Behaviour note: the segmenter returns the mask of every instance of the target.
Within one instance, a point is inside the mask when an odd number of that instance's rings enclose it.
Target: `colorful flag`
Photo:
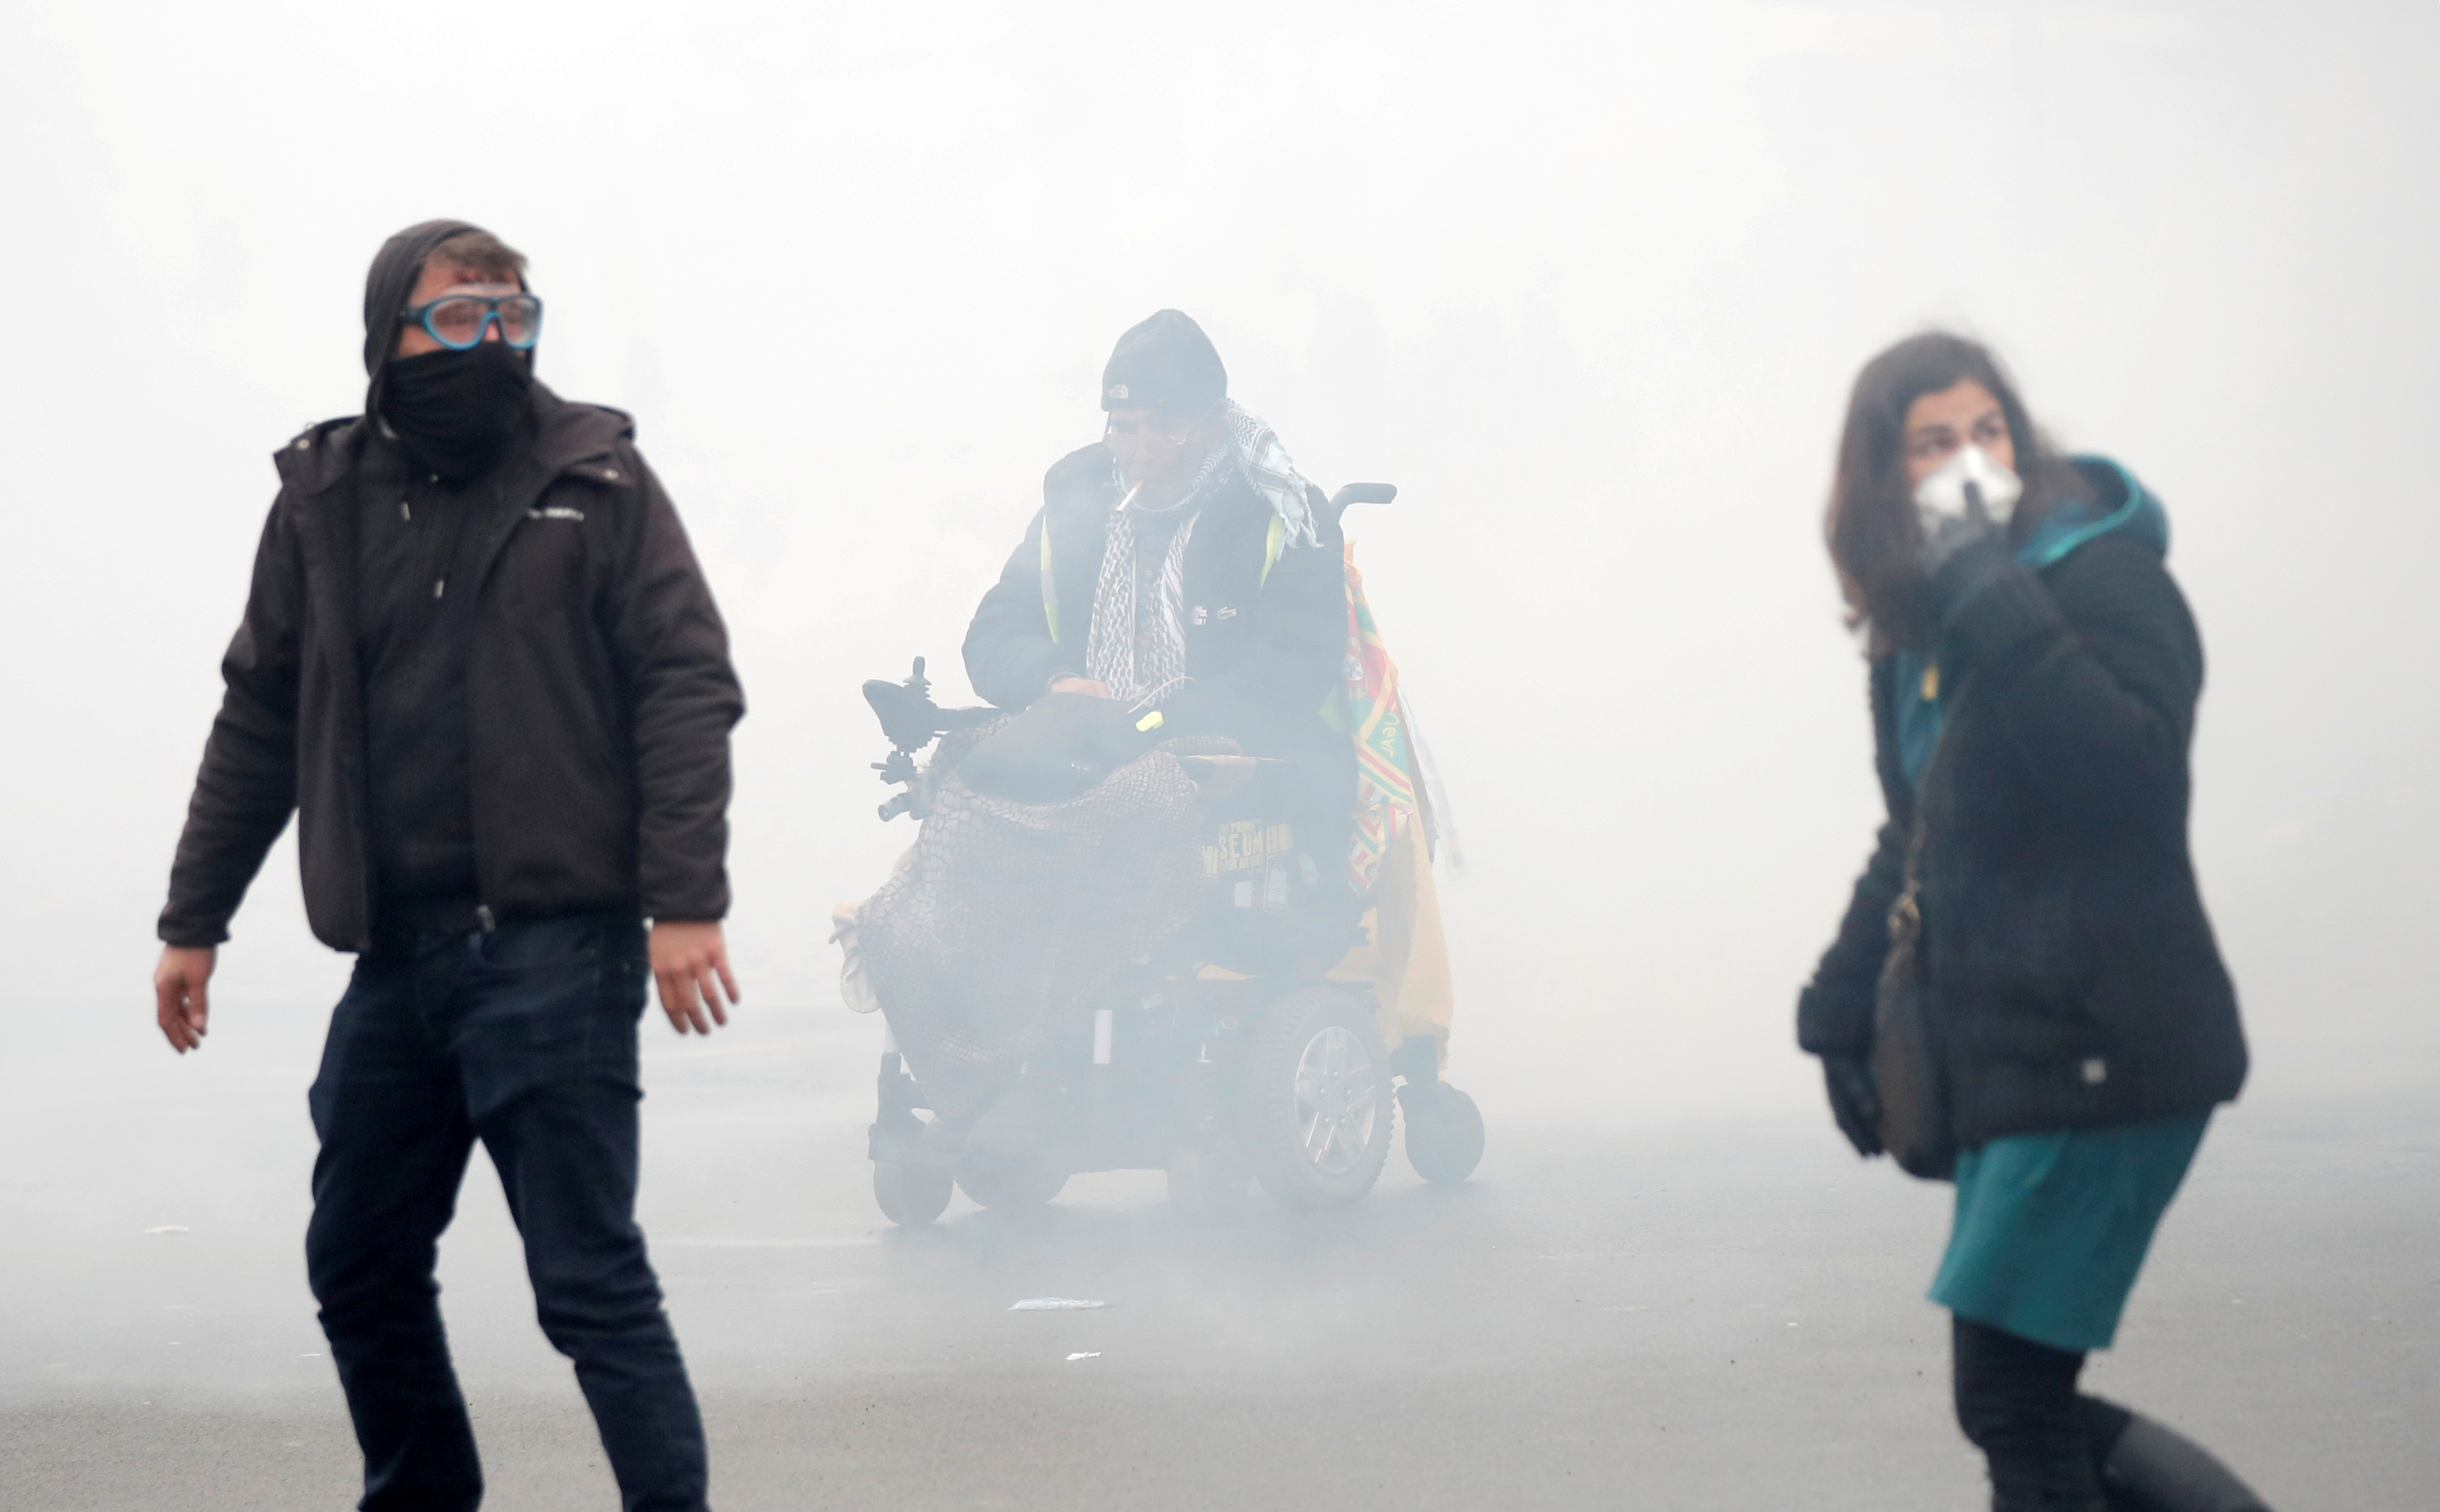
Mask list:
[[[1347,716],[1358,763],[1354,833],[1348,859],[1349,880],[1358,894],[1370,893],[1390,845],[1419,812],[1412,746],[1398,696],[1397,673],[1370,611],[1350,543],[1346,553],[1348,643],[1343,668]]]

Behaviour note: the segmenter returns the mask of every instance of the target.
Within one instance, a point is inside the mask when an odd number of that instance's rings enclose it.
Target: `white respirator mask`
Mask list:
[[[2024,489],[2021,480],[1977,444],[1967,444],[1921,482],[1912,497],[1928,528],[1944,521],[1973,521],[2005,528]]]

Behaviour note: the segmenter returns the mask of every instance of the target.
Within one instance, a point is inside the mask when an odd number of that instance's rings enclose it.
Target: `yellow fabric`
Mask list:
[[[1393,1047],[1404,1038],[1428,1034],[1437,1039],[1444,1064],[1453,1016],[1453,985],[1434,880],[1423,845],[1420,825],[1408,825],[1391,841],[1372,893],[1373,905],[1363,920],[1369,942],[1356,948],[1327,974],[1330,979],[1372,986],[1379,1005],[1378,1017],[1386,1038]]]

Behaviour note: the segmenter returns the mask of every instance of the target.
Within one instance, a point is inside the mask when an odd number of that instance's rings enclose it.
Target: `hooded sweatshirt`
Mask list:
[[[378,252],[368,273],[364,308],[365,332],[363,358],[368,378],[365,414],[380,416],[385,369],[396,344],[398,317],[405,310],[423,265],[433,249],[454,236],[482,229],[468,222],[440,218],[408,227],[388,239]]]
[[[504,454],[472,479],[451,484],[422,468],[386,427],[363,458],[366,487],[360,489],[357,565],[357,659],[366,725],[370,827],[378,909],[392,916],[435,902],[477,899],[466,683],[474,579],[482,541],[469,522],[487,512],[498,487]],[[389,238],[368,270],[365,308],[368,416],[379,416],[401,315],[435,246],[475,226],[438,219]],[[531,444],[531,427],[519,427],[503,452]]]

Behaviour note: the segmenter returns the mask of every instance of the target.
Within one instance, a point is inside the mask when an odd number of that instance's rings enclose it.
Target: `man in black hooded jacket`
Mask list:
[[[180,1054],[202,1043],[215,949],[272,842],[296,812],[308,916],[319,939],[359,956],[308,1100],[318,1138],[307,1266],[367,1465],[363,1508],[475,1508],[483,1480],[436,1305],[435,1260],[475,1139],[490,1150],[523,1238],[545,1332],[574,1361],[627,1508],[703,1508],[707,1456],[698,1411],[633,1213],[638,1161],[637,1033],[649,969],[674,1027],[708,1034],[737,997],[722,940],[729,730],[744,710],[719,615],[673,510],[617,411],[562,401],[530,376],[542,304],[524,285],[523,258],[476,226],[439,220],[402,231],[382,248],[367,280],[367,413],[310,428],[277,454],[282,484],[262,534],[245,614],[223,662],[225,695],[206,747],[161,920],[155,1016]]]

